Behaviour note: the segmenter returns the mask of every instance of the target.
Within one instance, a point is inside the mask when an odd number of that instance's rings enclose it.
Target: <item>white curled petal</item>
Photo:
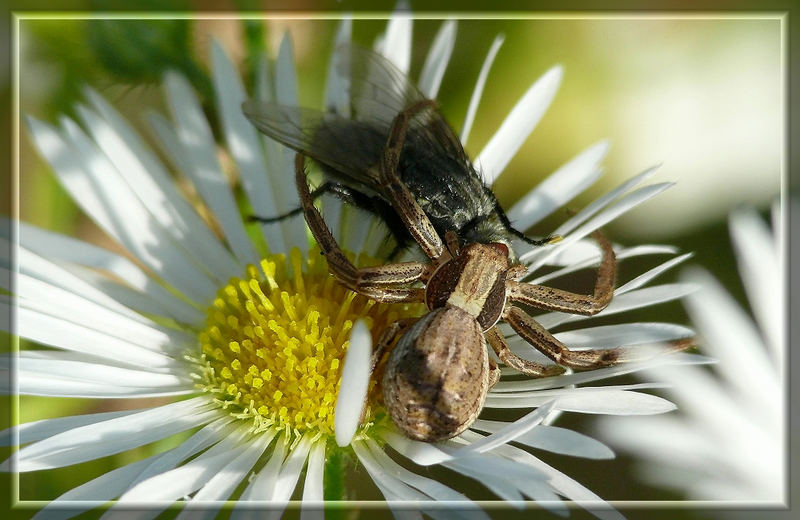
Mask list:
[[[370,363],[372,348],[372,339],[364,321],[359,319],[353,326],[342,372],[340,388],[336,403],[334,422],[335,435],[337,444],[341,447],[349,445],[360,423],[363,408],[366,399],[370,375]]]

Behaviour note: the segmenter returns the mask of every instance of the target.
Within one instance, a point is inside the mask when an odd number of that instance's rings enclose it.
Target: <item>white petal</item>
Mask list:
[[[703,286],[702,290],[689,296],[686,300],[687,309],[703,338],[703,351],[721,360],[719,368],[727,383],[743,397],[757,393],[772,397],[781,395],[780,388],[780,380],[777,376],[777,371],[766,356],[766,347],[755,326],[749,317],[715,279],[704,271],[695,269],[688,271],[686,278]],[[779,407],[778,403],[768,398],[758,406]],[[752,380],[760,383],[753,389]],[[741,374],[748,374],[748,378],[743,378]]]
[[[531,412],[514,422],[506,424],[502,429],[468,446],[451,453],[455,457],[471,456],[471,454],[484,453],[493,449],[498,446],[505,444],[530,431],[542,422],[554,407],[557,401],[552,401]]]
[[[325,462],[326,441],[324,437],[313,445],[309,456],[307,469],[303,491],[301,507],[301,520],[321,520],[324,516],[322,509],[324,504],[323,481]]]
[[[623,516],[608,505],[598,496],[574,480],[543,462],[525,451],[512,446],[505,445],[497,448],[496,452],[505,457],[533,467],[545,474],[548,482],[556,491],[602,519],[607,520],[626,520]],[[471,432],[464,432],[474,435],[477,435]]]
[[[377,464],[381,467],[384,472],[391,474],[406,484],[422,492],[437,501],[459,502],[453,507],[452,514],[467,518],[489,518],[476,505],[464,495],[435,480],[427,478],[412,472],[399,465],[386,454],[375,441],[368,439],[364,443]]]
[[[115,168],[74,123],[65,120],[66,132],[61,136],[50,126],[29,118],[28,123],[40,151],[52,166],[61,183],[88,215],[104,229],[174,287],[196,301],[203,301],[214,292],[214,287],[207,275],[195,267],[183,254],[179,246],[158,224],[119,176]]]
[[[241,175],[243,185],[255,215],[262,216],[271,216],[279,214],[274,198],[276,191],[271,188],[272,181],[268,175],[260,140],[257,131],[243,115],[241,107],[246,98],[245,90],[241,83],[238,72],[218,41],[212,40],[212,52],[213,76],[218,103],[218,111],[228,147]],[[262,229],[271,252],[276,253],[289,251],[284,245],[280,225],[264,225]]]
[[[179,191],[172,177],[161,162],[119,113],[93,89],[87,88],[86,95],[95,109],[102,115],[103,119],[96,118],[90,111],[80,110],[93,124],[86,123],[95,139],[130,186],[167,231],[171,233],[181,246],[191,252],[192,258],[216,275],[219,281],[225,282],[232,275],[231,268],[235,263],[232,255],[221,243]]]
[[[194,385],[189,378],[171,374],[131,369],[95,363],[49,359],[41,359],[21,357],[17,361],[17,368],[21,374],[38,376],[44,378],[49,378],[66,383],[73,382],[82,382],[124,387],[151,387],[154,391],[171,387],[189,389]]]
[[[598,264],[600,255],[596,242],[586,239],[578,241],[570,247],[548,259],[547,264],[564,267],[552,273],[545,274],[529,281],[531,283],[540,283]],[[651,244],[653,245],[643,245],[626,248],[617,245],[613,247],[618,260],[644,255],[663,254],[674,254],[678,252],[677,248],[673,246]]]
[[[662,398],[648,394],[623,390],[608,390],[603,387],[575,389],[570,394],[559,397],[556,407],[561,410],[582,413],[620,415],[644,415],[664,413],[676,408],[674,404]],[[535,406],[539,406],[551,398],[547,396],[513,397],[506,394],[488,395],[485,406],[492,408],[525,408]]]
[[[779,250],[769,230],[757,213],[751,210],[740,210],[732,213],[730,217],[730,230],[736,254],[740,275],[745,287],[752,311],[759,325],[759,329],[766,337],[766,344],[770,346],[777,359],[782,359],[784,355],[782,351],[784,343],[782,336],[784,328],[781,310],[785,308],[783,290],[785,283],[781,283],[783,271],[780,264]]]
[[[132,503],[153,502],[168,503],[185,496],[200,488],[222,469],[249,447],[252,443],[242,441],[246,434],[246,429],[240,426],[233,435],[224,439],[208,450],[184,465],[155,475],[138,483],[123,494],[116,503],[115,507],[128,505]]]
[[[596,199],[569,219],[553,232],[555,234],[566,235],[583,223],[615,199],[629,190],[648,179],[657,172],[659,166],[654,166],[627,180],[604,195]]]
[[[386,490],[399,499],[405,501],[423,501],[427,499],[425,495],[407,485],[393,475],[383,471],[383,469],[375,460],[372,454],[366,447],[364,441],[356,441],[351,445],[361,463],[375,482],[382,490]],[[389,496],[385,497],[390,500]]]
[[[607,153],[609,146],[608,141],[601,141],[586,149],[577,156],[562,166],[520,199],[507,213],[510,220],[515,227],[520,230],[527,229],[563,205],[593,184],[601,175],[599,163]]]
[[[20,380],[16,392],[22,395],[33,395],[55,397],[90,398],[96,399],[162,397],[183,395],[192,393],[196,390],[191,385],[183,384],[158,387],[146,386],[139,387],[133,386],[128,387],[66,379],[58,379],[28,372],[18,372],[17,375]],[[0,371],[4,378],[10,377],[10,372]],[[13,393],[10,389],[0,387],[5,394]]]
[[[0,248],[4,249],[8,247],[9,254],[14,247],[18,271],[13,274],[15,283],[20,276],[26,276],[46,283],[53,287],[61,288],[68,292],[105,307],[136,321],[147,322],[147,319],[106,295],[86,281],[81,279],[63,267],[23,247],[16,247],[5,239],[0,239]],[[17,293],[17,288],[10,285],[12,277],[4,266],[3,275],[0,279],[3,288],[12,293]]]
[[[475,162],[479,167],[487,184],[492,184],[504,169],[530,134],[549,106],[559,86],[563,73],[562,67],[558,66],[552,68],[534,83],[517,103],[477,158]]]
[[[407,75],[410,67],[412,32],[413,21],[407,12],[409,7],[401,2],[397,6],[390,19],[387,25],[386,34],[380,53],[395,65],[402,72]]]
[[[78,296],[69,291],[58,288],[25,275],[20,274],[17,278],[17,287],[18,305],[27,309],[61,319],[101,333],[127,341],[152,351],[165,353],[176,352],[196,342],[190,334],[175,330],[167,330],[148,320],[132,318],[126,313],[122,313]]]
[[[14,332],[21,336],[36,342],[66,350],[83,353],[136,366],[161,368],[174,366],[174,359],[164,354],[150,350],[118,338],[113,337],[21,306],[15,309],[15,316],[17,320],[17,327]],[[7,297],[0,296],[0,313],[11,313],[11,308]]]
[[[471,96],[460,137],[462,144],[466,145],[482,95],[487,77],[496,56],[504,40],[503,34],[496,36],[485,58],[480,71],[479,76]]]
[[[449,61],[454,46],[456,35],[456,22],[453,20],[446,20],[439,29],[422,68],[418,85],[421,92],[429,99],[435,99],[439,89],[444,73]]]
[[[433,444],[420,442],[412,440],[399,433],[393,424],[391,428],[381,428],[379,436],[383,439],[396,451],[417,464],[423,466],[427,466],[440,463],[453,458],[451,455]]]
[[[211,443],[219,441],[219,437],[207,434],[211,424],[196,433],[192,437],[175,448],[114,470],[90,481],[67,492],[48,504],[36,517],[41,517],[48,520],[56,518],[69,518],[96,506],[96,502],[104,502],[119,496],[141,479],[149,477],[148,473],[155,468],[157,472],[166,471],[172,468],[180,461],[208,447]],[[55,509],[68,505],[67,509]],[[121,512],[115,509],[114,513],[118,514]],[[95,501],[87,503],[82,501]]]
[[[9,463],[19,472],[31,471],[66,466],[103,457],[152,442],[186,430],[209,421],[217,412],[216,410],[206,411],[209,405],[205,396],[163,406],[138,413],[76,428],[27,446],[15,453],[2,466],[7,467]]]
[[[221,441],[234,436],[239,425],[233,422],[231,416],[226,415],[206,425],[195,433],[191,437],[174,448],[164,453],[141,471],[131,483],[131,488],[143,481],[172,469],[180,463],[195,454],[213,445],[217,445],[210,449],[220,451]]]
[[[551,257],[558,253],[561,249],[565,249],[577,241],[621,215],[672,186],[675,183],[662,183],[647,186],[639,189],[625,196],[576,229],[552,248],[534,250],[533,253],[540,251],[535,260],[529,263],[529,272],[541,267]]]
[[[46,419],[22,424],[7,429],[0,432],[0,438],[3,442],[3,446],[26,444],[44,439],[71,429],[143,411],[139,410],[126,410]]]
[[[351,39],[352,27],[352,19],[349,15],[340,21],[333,44],[334,51],[329,62],[325,95],[325,108],[346,117],[350,117],[350,104],[349,93],[350,78],[348,72],[343,68],[344,64],[348,63],[343,54]]]
[[[276,193],[276,203],[281,214],[300,207],[299,198],[294,183],[285,181],[294,178],[294,169],[295,151],[280,145],[264,137],[271,143],[265,147],[271,166],[270,170],[273,180],[272,186]],[[299,106],[298,90],[293,48],[291,39],[287,32],[282,39],[275,67],[276,101],[281,104],[289,106]],[[301,214],[280,222],[286,243],[296,245],[306,257],[308,247],[306,226]]]
[[[250,482],[237,503],[231,516],[232,518],[253,517],[258,516],[243,508],[248,506],[247,502],[256,501],[270,501],[273,495],[273,491],[277,480],[278,475],[283,465],[288,449],[288,440],[282,435],[276,439],[276,443],[267,463]]]
[[[180,520],[200,518],[213,519],[217,514],[219,509],[230,496],[239,484],[243,480],[272,440],[272,436],[257,434],[244,442],[249,445],[221,469],[201,487],[177,517]]]
[[[195,322],[203,320],[203,313],[168,291],[128,259],[107,250],[68,236],[45,230],[20,221],[19,241],[21,247],[29,249],[38,256],[61,263],[71,262],[109,272],[138,291],[142,298],[146,298],[149,303],[140,306],[138,310],[144,310],[151,314],[170,316],[182,322]],[[84,274],[71,272],[109,297],[111,302],[118,302],[135,309],[135,305],[125,299],[130,292],[122,294],[126,287],[109,277],[101,277],[98,272],[93,278],[87,278],[88,273]],[[108,302],[109,298],[103,300]]]
[[[159,458],[161,454],[157,454],[145,459],[115,469],[70,490],[45,505],[33,518],[43,520],[67,519],[94,508],[99,503],[114,499],[124,492],[138,473],[149,464]]]
[[[334,421],[336,441],[340,448],[349,445],[360,423],[369,383],[372,346],[372,339],[364,320],[358,320],[353,326],[342,372],[340,389],[337,398]]]
[[[623,285],[615,289],[615,296],[623,294],[644,285],[664,272],[681,263],[687,259],[693,256],[693,253],[686,253],[665,262],[656,267],[651,269],[640,275]]]
[[[278,475],[273,489],[272,500],[278,507],[270,512],[270,516],[280,518],[283,511],[295,488],[302,470],[305,465],[312,444],[310,436],[306,435],[291,450]]]
[[[249,238],[245,232],[241,217],[228,182],[215,155],[216,145],[207,122],[188,81],[177,74],[168,73],[165,78],[165,92],[176,127],[176,132],[189,164],[185,173],[189,175],[198,191],[217,218],[228,242],[240,262],[256,264],[258,257]]]
[[[577,432],[563,428],[540,424],[534,429],[515,438],[514,441],[531,447],[562,454],[593,459],[609,459],[614,457],[614,453],[607,446],[592,438]],[[492,433],[496,433],[506,427],[507,423],[499,421],[492,421],[477,419],[470,428]]]

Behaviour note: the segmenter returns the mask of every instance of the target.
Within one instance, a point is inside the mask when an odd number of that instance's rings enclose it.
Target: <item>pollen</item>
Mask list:
[[[419,305],[381,304],[345,289],[329,274],[325,259],[313,248],[305,262],[299,250],[293,249],[288,259],[283,255],[271,255],[261,261],[259,266],[247,266],[244,278],[234,278],[218,291],[216,298],[208,310],[205,327],[198,335],[199,354],[187,356],[198,365],[198,388],[212,395],[219,405],[237,419],[252,422],[254,433],[274,428],[299,434],[307,432],[333,435],[335,402],[339,390],[341,374],[340,366],[349,346],[349,335],[354,322],[363,318],[372,332],[374,344],[387,325],[400,318],[421,314]],[[380,398],[374,398],[376,383],[372,381],[365,422],[374,417]],[[358,265],[376,265],[376,260],[363,256],[358,259]]]

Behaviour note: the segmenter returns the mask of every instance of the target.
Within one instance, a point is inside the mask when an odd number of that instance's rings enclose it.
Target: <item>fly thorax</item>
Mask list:
[[[508,260],[502,246],[500,248],[482,244],[471,244],[460,251],[456,257],[442,265],[433,275],[426,286],[426,304],[431,310],[445,306],[457,307],[474,317],[484,331],[490,329],[498,320],[505,304],[505,274],[508,268]]]

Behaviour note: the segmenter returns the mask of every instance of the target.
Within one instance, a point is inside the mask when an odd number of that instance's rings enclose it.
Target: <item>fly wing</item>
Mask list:
[[[341,73],[350,75],[351,79],[350,96],[355,119],[377,125],[387,136],[393,120],[401,112],[418,103],[427,99],[408,77],[391,62],[381,55],[370,50],[354,45],[345,45],[336,50],[345,58],[340,60]],[[464,169],[476,175],[459,139],[434,106],[420,112],[414,117],[409,126],[409,132],[436,153],[455,159],[468,168]]]
[[[250,100],[243,103],[242,108],[245,115],[262,133],[286,146],[304,154],[329,167],[339,174],[363,185],[372,186],[367,171],[378,162],[385,142],[385,132],[373,125],[363,122],[347,119],[337,115],[306,108],[287,106],[273,103]]]

